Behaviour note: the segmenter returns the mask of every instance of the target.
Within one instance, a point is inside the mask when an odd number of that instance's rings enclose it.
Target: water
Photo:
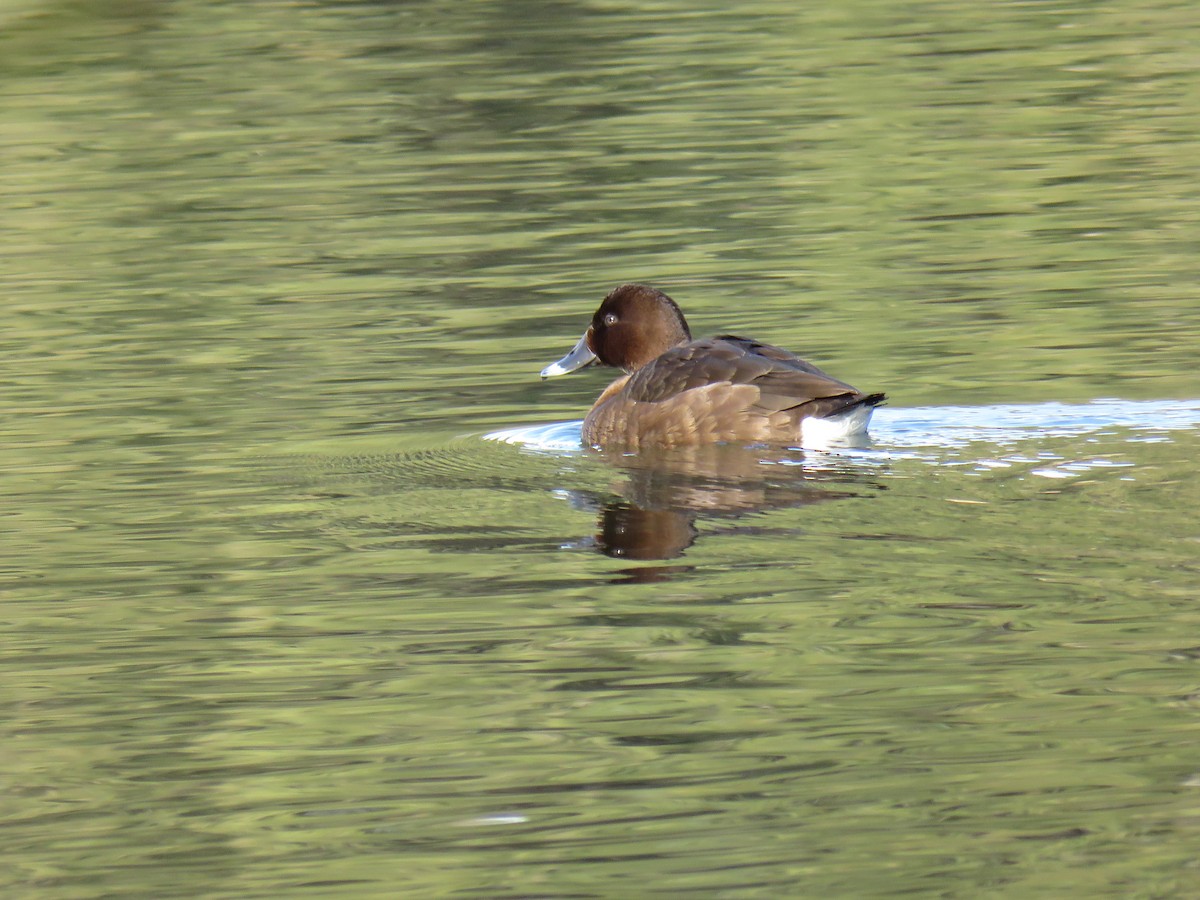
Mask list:
[[[806,9],[791,3],[142,3],[0,3],[0,146],[4,154],[0,467],[8,499],[3,516],[3,894],[46,897],[283,896],[1188,896],[1197,893],[1197,455],[1200,450],[1195,166],[1200,152],[1196,15],[1187,4],[873,4]],[[603,294],[628,279],[654,282],[681,302],[697,334],[743,332],[795,350],[864,390],[887,390],[869,448],[828,454],[711,448],[661,459],[594,454],[577,446],[578,422],[604,382],[594,370],[543,384],[535,374],[572,345]]]

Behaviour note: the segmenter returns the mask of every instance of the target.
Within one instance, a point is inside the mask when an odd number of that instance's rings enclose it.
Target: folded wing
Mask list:
[[[875,405],[883,400],[883,395],[866,395],[847,384],[831,377],[813,365],[780,348],[732,335],[725,335],[681,345],[667,352],[632,375],[626,387],[629,398],[639,402],[663,402],[697,389],[723,383],[757,388],[757,396],[748,406],[749,410],[767,416],[785,411],[796,418],[832,416],[861,404]]]

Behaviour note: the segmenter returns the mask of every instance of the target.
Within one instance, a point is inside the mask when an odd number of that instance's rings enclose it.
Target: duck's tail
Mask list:
[[[801,422],[801,438],[805,449],[827,449],[838,446],[865,446],[867,430],[874,408],[886,401],[885,393],[874,393],[851,399],[836,409],[817,416],[804,417]]]

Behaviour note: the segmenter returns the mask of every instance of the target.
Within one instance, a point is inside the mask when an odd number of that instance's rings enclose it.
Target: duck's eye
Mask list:
[[[618,321],[618,316],[614,313],[609,313],[605,314],[604,321],[605,326],[610,327],[615,325]]]

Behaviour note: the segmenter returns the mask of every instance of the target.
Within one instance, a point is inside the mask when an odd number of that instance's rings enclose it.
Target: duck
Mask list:
[[[615,288],[604,298],[580,340],[566,356],[541,370],[542,379],[568,374],[592,365],[610,366],[624,372],[602,392],[583,420],[581,440],[592,447],[633,452],[717,443],[784,445],[818,449],[831,445],[863,443],[873,410],[887,399],[885,393],[864,393],[787,351],[750,338],[726,335],[694,340],[681,308],[668,294],[646,284],[628,283]]]

